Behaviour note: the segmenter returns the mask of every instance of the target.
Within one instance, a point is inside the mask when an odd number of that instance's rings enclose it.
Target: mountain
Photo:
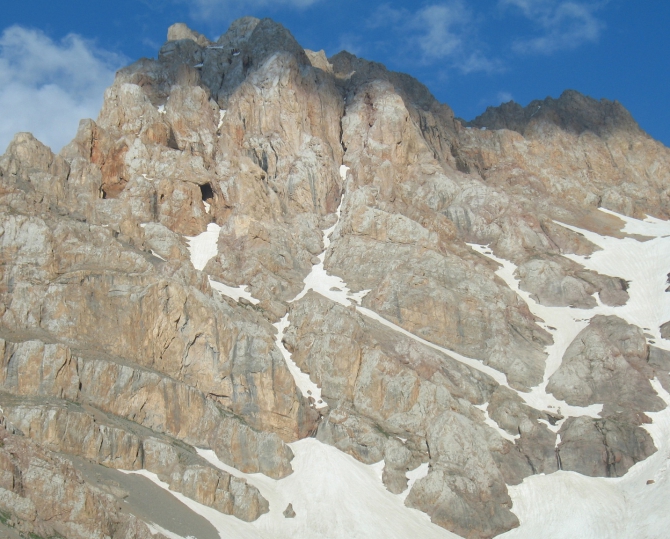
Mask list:
[[[26,132],[16,135],[0,162],[0,530],[11,536],[86,538],[455,537],[663,537],[668,526],[670,426],[670,301],[666,294],[670,257],[670,150],[646,135],[619,103],[592,99],[573,91],[522,107],[510,101],[465,123],[413,78],[344,52],[331,56],[303,49],[285,28],[269,19],[242,18],[215,42],[179,23],[171,27],[157,59],[142,59],[118,72],[97,120],[82,120],[76,138],[57,155]]]

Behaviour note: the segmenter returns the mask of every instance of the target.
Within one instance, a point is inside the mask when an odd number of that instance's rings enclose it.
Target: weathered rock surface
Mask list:
[[[654,392],[649,380],[654,378],[655,374],[653,367],[648,363],[650,351],[642,330],[615,316],[603,316],[599,315],[592,318],[588,326],[575,339],[566,351],[561,366],[550,378],[547,390],[568,403],[581,406],[599,403],[604,403],[603,415],[609,415],[627,410],[642,411],[658,411],[665,407],[664,402]]]
[[[467,245],[472,242],[515,264],[519,286],[541,305],[592,309],[599,302],[616,307],[628,302],[628,285],[621,276],[596,274],[561,255],[588,255],[599,249],[561,222],[622,238],[622,222],[599,207],[634,216],[670,217],[670,152],[644,134],[620,103],[594,100],[571,91],[524,108],[512,103],[489,109],[470,124],[459,120],[417,80],[344,52],[331,57],[303,49],[286,29],[271,20],[240,18],[215,42],[179,23],[172,26],[157,59],[143,59],[119,71],[96,121],[83,119],[75,139],[56,156],[30,134],[17,134],[0,163],[0,405],[17,434],[0,429],[4,498],[19,531],[75,537],[149,537],[143,522],[115,512],[114,497],[91,488],[56,451],[109,467],[153,471],[172,489],[223,512],[250,522],[269,510],[257,489],[203,461],[192,447],[213,449],[222,461],[244,472],[283,478],[292,472],[289,443],[312,434],[367,464],[384,460],[383,484],[394,494],[407,490],[407,471],[429,462],[429,473],[408,492],[407,504],[428,513],[434,522],[465,537],[491,537],[518,525],[506,486],[560,468],[596,476],[618,477],[656,450],[642,424],[664,405],[649,383],[654,377],[670,389],[670,356],[647,342],[642,330],[615,317],[595,316],[568,349],[547,389],[574,406],[605,405],[600,418],[567,417],[557,435],[549,428],[564,417],[526,405],[520,393],[543,382],[550,336],[522,299],[495,274],[498,265]],[[336,224],[324,262],[327,272],[341,277],[352,291],[368,290],[362,305],[418,337],[492,367],[506,375],[509,388],[455,359],[314,292],[294,301],[324,249],[323,230]],[[275,323],[287,313],[290,324],[282,339],[298,367],[320,387],[327,407],[317,410],[297,386],[275,341]],[[21,491],[16,476],[38,477],[38,462],[84,510],[68,505],[53,519],[44,501],[57,494],[34,481]],[[203,233],[212,222],[220,227],[214,255],[200,272],[191,263],[187,238]],[[245,286],[258,303],[229,299],[210,287],[209,278],[233,287]]]
[[[287,518],[295,518],[296,514],[291,503],[290,502],[285,510],[284,509],[283,515]]]
[[[507,484],[516,484],[530,474],[551,473],[559,469],[558,460],[555,448],[556,440],[556,434],[547,428],[547,423],[555,425],[560,418],[545,412],[541,412],[525,404],[518,394],[500,385],[491,396],[487,409],[488,415],[504,430],[509,434],[518,437],[509,453],[501,454],[494,452],[493,456],[505,478]]]
[[[558,452],[562,469],[574,471],[590,476],[611,477],[622,477],[634,464],[645,459],[656,451],[653,441],[648,433],[638,425],[645,420],[645,416],[620,414],[602,419],[594,419],[586,417],[568,418],[560,430],[561,442],[558,446]]]
[[[594,308],[598,303],[593,295],[597,292],[601,302],[607,305],[617,306],[624,305],[628,300],[627,283],[619,278],[601,275],[584,269],[580,266],[563,257],[554,257],[550,259],[531,259],[519,266],[516,273],[520,281],[521,289],[532,293],[532,297],[539,303],[549,306],[567,306],[586,309]]]
[[[45,344],[40,341],[27,341],[14,344],[0,339],[0,349],[3,353],[3,366],[0,383],[3,390],[15,395],[26,396],[52,396],[84,404],[90,404],[107,413],[122,417],[162,434],[166,434],[192,445],[206,446],[216,451],[222,460],[248,473],[261,472],[277,478],[290,474],[292,453],[276,434],[254,430],[238,417],[221,406],[215,400],[192,387],[155,371],[146,370],[108,357],[86,358],[73,354],[69,348],[58,344]]]
[[[309,293],[290,308],[291,325],[284,342],[303,372],[309,372],[322,388],[322,396],[331,409],[319,426],[317,438],[333,445],[367,463],[385,461],[383,481],[392,492],[400,493],[407,488],[406,472],[428,460],[432,468],[426,479],[418,481],[409,494],[408,504],[427,512],[435,522],[466,537],[475,528],[484,536],[491,536],[498,530],[512,528],[519,523],[509,511],[511,504],[504,483],[517,483],[531,473],[548,473],[556,470],[555,437],[538,419],[547,420],[547,415],[516,402],[516,418],[501,408],[510,400],[521,401],[513,391],[502,388],[485,375],[314,293]],[[481,423],[481,412],[473,406],[489,400],[496,411],[495,417],[499,424],[523,435],[520,443],[513,445]],[[478,515],[489,514],[487,527],[481,529],[474,525]],[[451,436],[457,436],[450,442],[445,441]]]
[[[430,473],[415,484],[407,499],[408,505],[425,511],[431,516],[431,520],[465,537],[490,537],[502,530],[518,526],[518,519],[510,512],[511,504],[503,479],[486,447],[485,439],[459,414],[452,412],[445,412],[430,427],[427,440],[431,449],[431,457],[435,463]],[[488,515],[485,520],[480,519],[483,514]]]
[[[3,418],[0,427],[0,512],[3,522],[18,531],[40,537],[66,537],[76,539],[103,539],[108,537],[130,539],[167,539],[163,535],[152,530],[142,521],[130,514],[124,512],[119,498],[87,482],[68,460],[17,434],[15,429]]]
[[[642,330],[615,316],[595,316],[567,349],[560,367],[549,380],[547,390],[569,403],[584,406],[603,402],[602,419],[581,418],[568,418],[560,430],[561,442],[557,447],[563,469],[577,471],[586,475],[616,477],[623,475],[634,464],[653,454],[656,450],[650,435],[640,426],[650,420],[643,413],[665,409],[665,404],[651,387],[650,380],[658,376],[667,383],[666,370],[670,365],[665,354],[656,348],[653,361],[651,351]]]
[[[108,467],[126,470],[148,470],[169,484],[171,490],[177,491],[203,504],[246,521],[252,521],[269,510],[268,503],[255,488],[245,482],[213,467],[196,454],[185,444],[179,444],[176,440],[159,436],[156,431],[141,428],[132,422],[108,415],[89,405],[78,406],[66,401],[57,401],[41,398],[30,400],[13,398],[0,393],[0,404],[6,417],[26,436],[51,451],[83,457]]]
[[[649,213],[668,218],[668,149],[641,131],[628,112],[619,103],[606,100],[597,101],[574,91],[566,91],[558,98],[532,102],[524,109],[512,102],[489,110],[470,124],[476,127],[488,127],[487,131],[466,128],[467,139],[473,136],[485,142],[480,149],[468,154],[478,160],[477,166],[489,181],[496,183],[511,174],[514,178],[512,185],[525,185],[528,197],[544,192],[550,196],[551,204],[558,202],[557,207],[587,207],[602,206],[617,212],[642,218]],[[559,192],[564,201],[556,199]],[[521,136],[506,129],[517,131]],[[561,162],[555,160],[560,156]]]

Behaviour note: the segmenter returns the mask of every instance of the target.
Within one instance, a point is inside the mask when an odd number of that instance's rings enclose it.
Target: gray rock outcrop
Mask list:
[[[668,363],[664,353],[657,350],[651,358],[652,347],[648,345],[642,330],[615,316],[595,316],[567,349],[560,367],[549,380],[547,390],[569,403],[584,406],[603,402],[602,420],[583,417],[567,419],[560,431],[561,442],[557,447],[563,469],[577,471],[586,475],[613,477],[623,476],[633,464],[644,459],[656,451],[650,434],[640,426],[650,420],[643,413],[664,409],[666,405],[652,388],[649,380],[658,377],[665,379]]]

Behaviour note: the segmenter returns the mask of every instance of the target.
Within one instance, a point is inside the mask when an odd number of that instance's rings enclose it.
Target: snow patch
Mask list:
[[[618,218],[624,221],[625,225],[621,232],[629,234],[634,234],[644,236],[658,237],[670,235],[670,221],[665,221],[654,217],[648,216],[643,220],[636,219],[604,208],[597,208],[602,212]]]
[[[428,463],[423,463],[413,470],[409,471],[405,474],[408,479],[408,484],[406,490],[399,494],[397,496],[404,502],[416,482],[417,481],[427,476],[430,468]]]
[[[219,282],[212,279],[208,276],[209,283],[212,288],[223,295],[231,298],[238,302],[243,298],[254,305],[259,303],[259,300],[253,297],[250,292],[246,290],[247,286],[243,285],[236,287],[232,287]]]
[[[657,452],[635,465],[621,478],[588,477],[572,472],[561,471],[548,475],[537,475],[526,478],[521,485],[508,487],[513,501],[513,509],[521,523],[520,527],[499,537],[507,539],[530,539],[535,537],[605,539],[625,539],[631,537],[658,539],[667,537],[670,525],[670,395],[655,378],[651,385],[668,406],[660,412],[647,412],[652,423],[643,425],[653,439]],[[617,216],[626,223],[623,232],[651,237],[647,242],[631,238],[617,239],[560,223],[564,227],[579,233],[603,249],[587,257],[566,255],[588,268],[603,274],[621,277],[629,281],[629,301],[622,307],[610,307],[601,304],[585,313],[575,309],[563,308],[574,314],[572,322],[564,316],[564,326],[557,325],[558,333],[569,330],[574,323],[582,323],[597,314],[616,315],[659,337],[658,325],[670,319],[670,297],[665,293],[667,272],[670,264],[670,222],[649,218],[642,221],[601,209],[606,213]],[[558,369],[560,362],[552,366]]]
[[[288,313],[278,322],[273,324],[277,329],[277,335],[275,341],[282,354],[290,372],[294,379],[296,385],[300,390],[304,397],[309,399],[310,397],[314,399],[314,407],[318,409],[328,406],[321,398],[321,390],[316,383],[312,382],[309,375],[301,371],[292,358],[290,353],[285,347],[282,341],[286,330],[289,326]]]
[[[210,223],[206,231],[195,237],[186,237],[191,255],[191,261],[195,269],[202,271],[210,260],[218,254],[218,238],[221,227],[214,223]],[[214,290],[239,302],[241,297],[253,304],[258,304],[260,301],[252,297],[251,293],[246,290],[246,285],[241,285],[237,287],[232,287],[213,280],[208,276],[209,283]]]
[[[655,346],[670,350],[670,341],[661,338],[660,325],[670,320],[670,294],[664,292],[668,286],[667,277],[670,266],[670,223],[658,220],[642,221],[606,211],[626,221],[624,232],[639,234],[653,238],[647,241],[641,241],[629,237],[621,239],[605,236],[586,230],[560,223],[564,227],[581,234],[588,240],[602,248],[588,257],[571,254],[563,255],[589,269],[605,274],[620,277],[628,282],[629,301],[623,306],[615,307],[600,305],[594,314],[615,315],[646,330],[655,342]]]
[[[295,473],[277,481],[260,474],[245,474],[221,462],[213,451],[198,449],[198,453],[215,466],[256,486],[270,504],[270,512],[251,523],[236,522],[256,538],[291,539],[297,538],[348,539],[362,537],[369,539],[404,539],[418,537],[425,539],[458,539],[456,535],[431,523],[429,517],[422,512],[406,507],[402,495],[394,495],[385,488],[380,479],[384,461],[371,465],[360,463],[350,456],[313,438],[308,438],[289,444],[295,455],[292,464]],[[236,539],[247,536],[235,535],[235,530],[213,523],[224,538]],[[429,465],[425,464],[406,475],[415,481],[427,473]],[[282,513],[291,502],[297,516],[293,519],[286,519]]]
[[[324,262],[327,251],[331,244],[330,237],[333,232],[340,222],[342,205],[343,197],[336,211],[337,219],[334,225],[323,232],[323,238],[324,250],[318,257],[319,262],[313,266],[311,271],[304,280],[304,289],[290,302],[294,302],[299,300],[312,290],[333,301],[347,307],[353,303],[360,305],[362,300],[371,290],[365,290],[352,293],[345,282],[339,277],[328,274],[324,267]],[[348,169],[344,164],[340,168],[341,179],[345,180]]]
[[[331,227],[324,231],[324,250],[318,257],[319,262],[313,266],[310,273],[305,277],[303,290],[290,302],[294,302],[300,300],[311,290],[312,290],[333,301],[347,307],[352,305],[352,301],[359,305],[369,290],[364,290],[356,293],[352,293],[344,281],[339,277],[328,274],[324,267],[324,262],[327,249],[330,245],[330,241],[329,237],[339,223],[340,218],[341,204],[337,211],[337,222]]]
[[[575,338],[587,325],[591,317],[598,313],[595,309],[580,309],[568,307],[547,307],[536,302],[529,293],[520,289],[519,282],[514,275],[517,268],[515,264],[510,261],[495,256],[487,245],[467,244],[474,250],[496,262],[501,266],[495,273],[514,291],[526,302],[532,314],[543,320],[545,329],[554,328],[552,332],[554,343],[546,348],[547,357],[543,382],[528,393],[516,391],[518,395],[530,406],[538,410],[549,411],[558,415],[575,417],[582,416],[597,417],[602,410],[602,405],[597,404],[586,407],[571,406],[546,392],[546,386],[551,375],[560,367],[564,353]]]
[[[216,466],[255,485],[270,503],[270,512],[251,524],[217,512],[175,493],[180,500],[212,522],[222,536],[234,539],[313,537],[332,539],[359,537],[392,539],[409,537],[452,538],[456,536],[432,524],[426,514],[404,507],[404,502],[413,484],[430,471],[427,463],[408,473],[408,489],[398,496],[388,492],[380,481],[384,463],[365,465],[334,448],[309,438],[290,445],[295,455],[292,465],[295,473],[279,481],[260,474],[245,474],[220,462],[213,451],[198,450],[199,454]],[[670,497],[670,411],[670,407],[660,412],[647,414],[653,422],[645,426],[659,449],[654,455],[635,465],[622,479],[590,478],[571,472],[560,471],[550,475],[536,475],[509,489],[521,527],[500,536],[506,538],[531,539],[536,537],[569,538],[610,538],[643,537],[650,539],[665,537],[670,526],[670,513],[667,502]],[[516,265],[493,255],[486,246],[470,245],[477,251],[499,263],[501,267],[496,273],[526,301],[532,313],[544,320],[544,326],[554,335],[554,344],[547,348],[548,357],[543,383],[528,393],[516,392],[532,407],[567,416],[585,415],[596,417],[603,407],[596,405],[585,408],[570,406],[545,393],[547,380],[560,366],[565,350],[595,314],[614,314],[650,331],[659,342],[658,325],[670,319],[670,301],[665,298],[665,277],[670,265],[670,237],[670,224],[652,219],[641,221],[626,219],[626,232],[653,237],[648,241],[610,238],[565,225],[603,248],[588,258],[571,255],[572,259],[601,273],[621,277],[630,281],[630,301],[622,307],[599,306],[589,310],[566,307],[545,307],[535,302],[514,277]],[[340,206],[335,225],[324,232],[324,251],[306,279],[304,289],[292,302],[312,290],[344,306],[355,304],[358,312],[400,333],[489,375],[499,383],[509,387],[505,375],[477,361],[431,343],[407,331],[359,304],[366,293],[352,294],[342,279],[327,274],[323,266],[331,235],[340,222]],[[320,400],[321,392],[317,385],[297,367],[281,342],[289,323],[287,315],[274,325],[278,331],[276,341],[301,392]],[[216,253],[218,226],[189,241],[193,261],[203,267]],[[487,405],[478,406],[487,416],[486,422],[512,443],[516,438],[502,429],[487,415]],[[651,385],[669,405],[670,396],[655,379]],[[296,512],[296,519],[285,519],[282,513],[290,502]],[[559,431],[562,421],[554,425],[543,421],[553,432]],[[214,232],[213,240],[200,236]],[[227,295],[241,290],[228,288]],[[346,166],[340,172],[346,179]]]
[[[485,403],[481,405],[473,405],[477,408],[481,410],[485,414],[485,418],[484,422],[489,426],[495,430],[504,438],[508,440],[513,443],[520,438],[520,434],[512,435],[505,430],[494,420],[490,416],[488,412],[488,407],[489,403]]]
[[[213,223],[209,223],[206,231],[194,237],[186,237],[191,255],[191,261],[195,269],[202,271],[209,261],[218,254],[218,249],[217,244],[219,233],[221,227]]]
[[[310,273],[305,277],[303,290],[288,303],[292,303],[301,299],[311,290],[312,290],[335,302],[348,307],[354,302],[359,305],[369,290],[360,291],[356,293],[352,293],[344,281],[336,276],[329,275],[324,268],[324,262],[327,251],[330,246],[330,236],[340,222],[343,197],[336,211],[337,218],[335,224],[323,232],[323,241],[324,249],[318,257],[318,263],[312,266]],[[328,405],[321,398],[321,390],[310,378],[308,374],[302,372],[292,359],[289,351],[284,347],[282,340],[285,332],[289,325],[288,314],[278,322],[274,324],[278,331],[276,342],[297,385],[305,397],[313,397],[315,401],[314,407],[321,408]],[[343,164],[340,168],[340,176],[344,182],[348,168]]]
[[[645,460],[634,465],[623,478],[586,477],[574,472],[559,471],[549,475],[536,475],[526,478],[521,485],[508,487],[513,503],[513,509],[521,523],[520,527],[500,536],[501,539],[533,539],[537,537],[550,537],[554,539],[572,539],[576,537],[588,539],[627,539],[633,537],[648,539],[666,539],[670,528],[670,475],[669,471],[670,453],[670,406],[663,411],[647,414],[653,422],[642,426],[651,434],[658,451]],[[651,383],[659,395],[669,406],[670,396],[656,379]]]
[[[225,116],[227,111],[225,110],[220,110],[219,113],[219,120],[218,124],[217,129],[219,129],[222,127]]]
[[[170,531],[163,528],[157,524],[153,523],[147,523],[148,528],[152,535],[156,535],[159,533],[163,535],[169,539],[197,539],[190,535],[185,538],[175,533]]]

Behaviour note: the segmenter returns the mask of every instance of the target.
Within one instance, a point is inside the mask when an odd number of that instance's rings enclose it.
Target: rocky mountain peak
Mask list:
[[[191,29],[185,23],[176,23],[168,28],[167,37],[167,41],[191,40],[197,43],[199,46],[204,47],[211,45],[211,42],[203,35]]]
[[[550,124],[568,132],[579,135],[587,130],[599,136],[606,136],[617,130],[641,133],[638,125],[627,110],[619,102],[605,99],[597,100],[573,90],[565,90],[558,99],[548,97],[543,100],[535,100],[524,107],[512,101],[504,103],[497,107],[488,107],[484,113],[465,125],[470,127],[496,129],[508,129],[530,136],[536,131],[541,130],[542,124]]]
[[[346,52],[332,56],[303,49],[286,28],[268,19],[243,18],[214,42],[180,23],[171,27],[156,59],[142,59],[119,71],[96,120],[82,119],[76,138],[57,155],[29,134],[18,134],[0,162],[0,534],[6,521],[22,532],[78,539],[155,536],[161,511],[132,519],[121,508],[148,494],[116,469],[148,477],[206,515],[203,505],[228,516],[211,520],[221,535],[287,539],[309,522],[305,537],[444,537],[444,529],[468,538],[490,538],[520,526],[520,538],[548,520],[536,500],[567,490],[574,497],[606,491],[631,510],[616,512],[632,530],[642,518],[641,504],[665,499],[640,473],[653,475],[665,485],[670,371],[666,290],[670,204],[670,150],[643,134],[620,104],[571,92],[524,107],[508,102],[465,126],[416,79]],[[199,515],[171,505],[176,514],[190,522]],[[585,501],[599,521],[605,504]],[[64,497],[45,490],[52,484],[64,485]],[[579,472],[567,485],[558,470]],[[408,507],[427,513],[433,524],[416,516]],[[102,494],[94,475],[109,478]]]

